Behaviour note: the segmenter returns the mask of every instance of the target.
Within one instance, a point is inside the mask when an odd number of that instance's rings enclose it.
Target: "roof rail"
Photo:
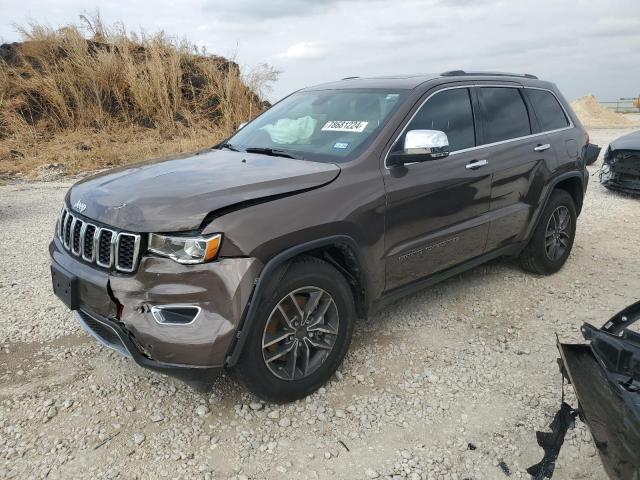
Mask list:
[[[538,79],[538,77],[534,75],[525,73],[521,74],[502,72],[473,71],[456,70],[452,70],[441,73],[441,76],[449,77],[452,76],[495,76],[516,77],[520,77],[532,79]]]
[[[347,76],[349,77],[345,77],[340,80],[345,80],[354,79],[361,78],[357,76]]]

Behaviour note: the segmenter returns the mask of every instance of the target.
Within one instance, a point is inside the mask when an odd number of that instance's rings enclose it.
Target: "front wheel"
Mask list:
[[[565,263],[572,249],[576,231],[576,224],[577,216],[574,201],[570,194],[564,190],[558,190],[553,191],[536,228],[528,244],[520,255],[520,262],[523,269],[535,273],[547,275],[557,272]]]
[[[285,402],[296,400],[311,393],[327,382],[343,360],[350,342],[355,316],[355,308],[350,286],[342,275],[328,263],[312,257],[305,257],[291,264],[281,280],[269,286],[266,297],[262,299],[248,339],[237,367],[237,375],[240,381],[256,395],[268,401]]]

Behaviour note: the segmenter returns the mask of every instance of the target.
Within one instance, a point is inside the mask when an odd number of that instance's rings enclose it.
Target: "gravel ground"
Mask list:
[[[0,187],[0,289],[4,314],[0,318],[0,478],[193,478],[236,479],[327,478],[472,479],[529,478],[524,469],[540,460],[543,451],[535,443],[535,430],[546,428],[560,404],[561,380],[556,363],[555,334],[566,340],[579,340],[579,327],[585,320],[599,325],[618,310],[638,299],[640,262],[640,200],[609,192],[592,177],[572,254],[566,266],[556,276],[539,277],[523,273],[512,260],[497,260],[398,302],[374,318],[358,323],[350,353],[335,378],[323,389],[303,401],[281,406],[260,403],[227,377],[220,377],[210,394],[197,393],[177,381],[144,370],[99,345],[83,332],[50,291],[47,246],[65,192],[71,182],[6,184]],[[567,435],[554,478],[606,478],[586,427],[579,422]],[[591,140],[604,146],[626,130],[592,130]],[[597,172],[600,161],[589,170]]]

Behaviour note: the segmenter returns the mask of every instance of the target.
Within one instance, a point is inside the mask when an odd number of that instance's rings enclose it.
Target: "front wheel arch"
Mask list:
[[[368,277],[365,271],[358,245],[352,237],[345,235],[335,235],[314,240],[288,248],[270,259],[265,265],[257,280],[250,299],[244,310],[242,319],[225,358],[225,366],[229,368],[236,365],[240,357],[255,318],[260,301],[265,295],[271,278],[282,278],[293,260],[302,256],[313,256],[332,264],[346,279],[351,286],[358,316],[365,317],[369,309]],[[342,262],[348,258],[357,265],[356,269]],[[343,257],[339,259],[336,252],[342,252]]]
[[[348,283],[341,273],[327,262],[308,256],[301,256],[292,261],[282,279],[271,278],[267,296],[261,298],[259,307],[241,356],[233,371],[237,379],[250,391],[266,401],[279,403],[293,401],[309,395],[327,382],[342,362],[348,350],[356,318],[353,300]]]

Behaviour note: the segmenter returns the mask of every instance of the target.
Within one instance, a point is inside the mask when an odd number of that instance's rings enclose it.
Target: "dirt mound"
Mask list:
[[[590,94],[579,98],[571,102],[571,106],[585,127],[590,128],[621,128],[638,126],[639,124],[621,114],[608,109],[599,102],[594,95]]]
[[[38,166],[61,162],[70,173],[120,164],[212,145],[231,134],[239,124],[255,117],[269,104],[262,99],[265,88],[277,74],[267,66],[245,74],[234,61],[208,53],[186,40],[177,40],[161,32],[152,35],[130,33],[120,24],[110,27],[103,25],[99,17],[90,19],[83,16],[84,24],[67,26],[57,30],[35,24],[21,31],[25,41],[0,45],[0,173],[38,172]],[[74,149],[73,145],[81,141],[87,142],[87,148]]]
[[[68,30],[61,33],[49,33],[48,38],[0,45],[0,75],[4,81],[0,98],[4,98],[5,134],[24,123],[58,130],[84,126],[102,127],[115,121],[132,122],[151,128],[158,126],[169,127],[176,121],[188,125],[199,120],[224,121],[225,111],[230,95],[234,101],[256,109],[262,109],[262,100],[242,80],[239,65],[223,57],[200,54],[189,46],[173,44],[162,37],[150,38],[137,43],[126,37],[108,38],[106,43],[83,38],[78,31]],[[233,91],[225,91],[225,87],[231,83]]]

